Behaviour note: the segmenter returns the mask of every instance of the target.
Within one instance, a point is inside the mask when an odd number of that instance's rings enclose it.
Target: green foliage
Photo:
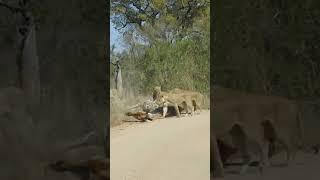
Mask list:
[[[184,40],[186,41],[181,41],[174,44],[165,43],[159,43],[147,51],[146,52],[145,57],[146,61],[142,64],[141,68],[145,70],[146,76],[145,80],[147,85],[146,89],[150,91],[153,87],[157,85],[161,85],[165,89],[171,89],[177,87],[188,89],[195,89],[203,91],[207,91],[209,82],[208,81],[209,69],[208,60],[208,56],[199,53],[197,46],[194,42],[189,40]]]
[[[278,1],[259,1],[251,0],[243,2],[237,1],[227,0],[222,3],[216,2],[214,16],[216,17],[214,22],[216,39],[213,45],[214,58],[213,63],[213,83],[232,88],[265,94],[281,95],[291,97],[320,96],[320,83],[318,80],[320,77],[320,48],[318,44],[320,41],[320,23],[319,2],[315,0],[309,0],[306,2],[284,0]]]
[[[204,1],[196,0],[192,1],[170,0],[138,1],[124,1],[118,0],[112,2],[114,9],[112,9],[114,17],[122,17],[119,19],[113,18],[113,22],[117,25],[124,24],[133,19],[138,20],[130,24],[138,24],[132,29],[125,29],[124,38],[128,46],[126,51],[118,55],[122,65],[124,87],[137,93],[150,94],[155,86],[161,86],[163,90],[178,88],[201,91],[199,92],[209,93],[209,62],[210,16],[209,5]],[[151,17],[152,13],[160,14],[156,17]],[[119,7],[126,7],[125,11]],[[138,22],[144,21],[143,25]],[[188,21],[188,25],[184,24]]]
[[[159,42],[149,48],[145,48],[143,56],[133,57],[129,53],[122,57],[125,59],[123,67],[123,73],[125,85],[127,87],[134,88],[142,93],[150,93],[154,86],[161,86],[165,90],[172,89],[177,87],[185,89],[196,90],[203,92],[209,92],[209,51],[201,48],[206,46],[201,47],[195,42],[191,40],[182,40],[173,44],[166,42]]]
[[[171,22],[173,18],[179,21],[179,26],[183,28],[192,26],[194,18],[198,16],[202,11],[208,7],[210,1],[204,0],[191,0],[187,1],[183,0],[111,0],[111,10],[112,20],[115,25],[120,29],[125,27],[128,25],[135,25],[142,26],[150,24],[155,25],[160,18],[168,16]]]

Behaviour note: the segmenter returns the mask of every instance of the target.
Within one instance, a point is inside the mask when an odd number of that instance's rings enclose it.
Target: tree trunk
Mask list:
[[[120,97],[122,96],[123,90],[122,77],[121,68],[119,62],[118,62],[116,66],[117,66],[116,69],[116,79],[115,77],[116,88]]]
[[[39,65],[39,61],[37,52],[37,48],[35,26],[31,14],[27,13],[24,15],[21,13],[17,14],[18,18],[17,29],[18,27],[18,40],[19,44],[18,55],[17,64],[18,62],[19,78],[19,85],[23,90],[25,92],[30,109],[31,113],[34,114],[37,110],[39,106],[40,102],[40,84]]]

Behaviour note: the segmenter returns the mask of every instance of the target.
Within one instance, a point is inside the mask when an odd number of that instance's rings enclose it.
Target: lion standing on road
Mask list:
[[[249,95],[228,89],[223,88],[219,88],[214,91],[215,103],[213,118],[213,123],[211,123],[212,128],[217,137],[223,136],[232,129],[233,126],[238,122],[245,126],[242,127],[246,133],[246,135],[242,137],[247,137],[255,141],[259,146],[261,152],[260,157],[263,165],[268,167],[269,149],[272,138],[276,138],[276,142],[281,142],[283,148],[287,153],[286,161],[288,165],[290,160],[294,158],[298,143],[301,139],[301,128],[299,124],[300,119],[298,106],[293,102],[285,98],[272,96]],[[248,147],[246,143],[237,142],[237,145],[244,156],[250,155]],[[264,123],[266,119],[269,119],[268,124]]]
[[[186,98],[190,97],[191,99],[191,104],[194,108],[195,111],[201,111],[202,108],[205,104],[205,97],[201,93],[193,91],[183,90],[178,88],[172,89],[174,90],[169,91],[169,93],[176,94],[180,94],[184,97]]]
[[[163,116],[165,116],[167,111],[167,107],[169,106],[173,106],[175,108],[177,116],[180,117],[180,112],[179,107],[183,109],[188,113],[192,112],[191,113],[191,115],[193,115],[195,110],[200,110],[200,108],[199,104],[203,102],[204,98],[202,94],[196,92],[183,90],[177,88],[171,91],[167,92],[161,91],[161,87],[157,86],[154,88],[153,95],[153,100],[159,103],[159,105],[163,107]]]

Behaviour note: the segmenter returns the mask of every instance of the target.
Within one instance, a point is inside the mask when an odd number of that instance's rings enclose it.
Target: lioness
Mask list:
[[[177,88],[174,89],[168,92],[171,93],[176,94],[180,94],[186,98],[190,97],[191,99],[191,103],[192,103],[191,105],[193,106],[195,111],[201,111],[201,106],[204,106],[205,102],[205,98],[201,93],[192,91],[184,90]]]
[[[188,112],[190,105],[188,108],[188,104],[191,104],[191,101],[187,101],[189,100],[184,98],[186,97],[181,96],[181,94],[175,94],[162,91],[161,92],[161,87],[158,86],[154,88],[153,96],[153,100],[163,107],[163,117],[165,117],[167,112],[168,106],[171,106],[175,108],[176,114],[179,118],[181,115],[181,114],[179,110],[179,106],[186,110],[188,114]],[[193,116],[193,112],[194,108],[191,108],[192,114]]]
[[[221,155],[220,152],[221,152],[218,145],[216,137],[214,134],[212,134],[210,140],[210,146],[214,149],[210,151],[210,155],[213,160],[210,166],[210,170],[213,174],[210,175],[216,177],[220,177],[224,176],[224,172],[223,163],[221,159]]]
[[[153,97],[154,101],[157,101],[163,108],[163,116],[165,116],[167,111],[167,106],[172,106],[176,109],[176,113],[179,118],[180,114],[179,107],[185,110],[186,110],[187,114],[191,112],[191,115],[193,115],[195,110],[201,108],[197,104],[199,97],[203,99],[204,99],[202,95],[199,93],[194,92],[190,91],[186,91],[178,89],[176,89],[172,91],[167,92],[161,91],[161,87],[157,86],[154,88]]]
[[[259,165],[259,162],[253,161],[253,160],[250,154],[245,154],[248,152],[239,152],[244,149],[242,149],[236,146],[240,145],[241,148],[241,142],[249,140],[248,139],[245,130],[242,126],[243,125],[239,124],[235,123],[228,132],[232,139],[234,146],[233,146],[229,143],[228,143],[221,139],[217,139],[217,144],[219,148],[221,159],[224,166],[224,167],[230,165],[240,165],[246,163],[253,166],[258,163]],[[261,123],[261,125],[263,129],[264,139],[268,141],[269,143],[269,153],[268,155],[270,159],[273,156],[277,153],[277,151],[276,145],[282,143],[278,141],[273,125],[267,120],[266,120]],[[228,163],[229,158],[240,153],[240,155],[245,156],[242,158],[246,161],[243,163],[236,163],[230,162]],[[257,147],[254,142],[248,145],[248,148],[250,152],[251,150],[253,154],[258,152]],[[256,148],[252,147],[256,146]],[[253,151],[256,150],[256,152]],[[248,143],[250,142],[245,142]]]
[[[242,169],[241,169],[240,173],[244,173],[249,166],[259,166],[261,172],[262,168],[261,163],[263,158],[260,156],[260,160],[256,161],[253,158],[254,156],[261,155],[259,151],[261,150],[256,141],[251,141],[250,143],[250,139],[247,135],[244,127],[240,124],[235,123],[227,133],[231,136],[233,142],[233,146],[226,142],[221,139],[216,139],[214,135],[211,138],[212,141],[217,141],[214,145],[218,147],[211,146],[214,150],[211,152],[218,151],[220,152],[212,156],[215,160],[213,161],[215,165],[213,171],[215,172],[215,176],[223,174],[223,169],[217,165],[217,162],[222,161],[222,167],[225,168],[226,166],[237,165],[242,165]],[[270,158],[279,152],[275,145],[283,145],[280,139],[277,138],[277,133],[276,133],[272,123],[268,118],[261,123],[263,130],[263,134],[264,138],[269,144],[269,150],[268,157]],[[228,162],[232,156],[237,154],[241,156],[244,161],[245,162],[239,163]],[[243,144],[246,144],[246,148],[243,148]]]
[[[213,129],[218,138],[230,130],[238,122],[244,125],[244,129],[246,133],[245,140],[248,137],[260,147],[260,156],[262,165],[261,170],[265,166],[269,166],[269,149],[271,141],[270,138],[266,138],[264,133],[265,129],[262,123],[265,121],[265,117],[272,117],[273,121],[272,126],[275,132],[273,136],[277,138],[278,142],[281,142],[287,153],[287,157],[286,161],[288,165],[290,158],[293,158],[297,149],[297,143],[299,139],[299,135],[300,131],[298,123],[299,119],[298,110],[296,104],[293,102],[284,98],[267,96],[250,95],[231,90],[229,89],[219,88],[214,91],[215,102],[213,117],[212,129]],[[243,152],[243,155],[250,154],[249,151],[247,141],[233,142],[236,143],[239,150]],[[246,167],[243,167],[241,172],[244,173]]]

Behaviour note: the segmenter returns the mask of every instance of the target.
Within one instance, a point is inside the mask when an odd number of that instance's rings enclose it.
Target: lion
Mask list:
[[[218,145],[217,140],[215,135],[211,135],[210,142],[211,145],[210,146],[214,149],[210,151],[210,157],[213,158],[213,162],[210,166],[210,172],[212,172],[214,177],[222,177],[224,176],[224,172],[223,163],[221,159],[221,157],[223,157],[221,153],[220,155],[220,152],[224,152],[219,149],[220,147]]]
[[[231,128],[228,133],[230,134],[232,141],[232,143],[235,147],[243,161],[242,166],[240,172],[240,174],[244,174],[247,170],[249,166],[258,166],[259,168],[260,173],[263,173],[263,170],[264,166],[269,166],[269,158],[273,156],[274,154],[274,150],[271,154],[269,150],[273,143],[267,138],[266,138],[265,134],[270,134],[269,132],[265,133],[264,129],[265,130],[263,125],[261,123],[263,134],[263,139],[262,141],[258,141],[254,137],[250,136],[250,134],[247,129],[242,123],[238,122],[235,122]],[[256,165],[253,164],[258,164]]]
[[[250,165],[258,160],[259,164],[258,164],[260,172],[262,174],[263,166],[266,162],[263,155],[262,151],[263,151],[262,145],[247,132],[247,129],[245,125],[240,122],[234,122],[232,126],[228,130],[225,134],[224,136],[219,136],[218,142],[221,141],[218,144],[220,151],[220,157],[224,166],[225,167],[227,160],[230,159],[230,156],[235,154],[240,155],[240,156],[243,161],[240,165],[242,166],[240,171],[239,172],[240,174],[244,174],[247,170]],[[226,138],[230,138],[231,141],[225,144]],[[231,144],[232,146],[227,149],[226,148],[226,144]],[[227,150],[231,152],[222,152]]]
[[[228,166],[235,165],[243,165],[242,172],[243,174],[249,166],[259,166],[261,160],[256,161],[253,159],[253,155],[259,155],[259,148],[257,143],[253,141],[253,142],[248,138],[246,138],[246,134],[244,128],[239,124],[235,123],[228,132],[232,139],[234,146],[228,143],[221,139],[216,139],[216,143],[218,148],[222,164],[224,168]],[[269,158],[273,157],[277,153],[275,145],[277,143],[276,134],[274,128],[272,124],[266,120],[261,123],[263,130],[264,138],[269,142],[269,152],[268,156]],[[244,162],[242,163],[238,163],[228,162],[234,155],[241,155]],[[247,152],[240,148],[242,146],[241,142],[247,144],[248,150]]]
[[[220,139],[216,139],[218,148],[219,148],[219,151],[221,158],[222,163],[224,167],[227,165],[227,162],[230,157],[238,152],[238,149],[235,147],[234,147]]]
[[[193,91],[184,90],[177,88],[174,89],[168,92],[170,93],[177,94],[181,94],[183,96],[189,96],[191,97],[191,101],[192,105],[193,106],[195,111],[197,111],[201,112],[201,106],[204,106],[205,104],[205,98],[201,93]]]
[[[153,95],[153,100],[159,104],[159,106],[163,107],[163,117],[165,117],[167,112],[168,106],[174,107],[177,116],[180,117],[181,115],[179,108],[179,106],[186,110],[188,114],[188,111],[190,106],[188,108],[188,104],[190,105],[191,103],[191,101],[189,101],[183,97],[182,98],[181,94],[175,94],[167,92],[161,91],[161,87],[157,86],[154,88]],[[195,108],[190,108],[193,110]],[[193,115],[193,111],[192,110],[192,115]]]
[[[178,89],[175,89],[172,91],[167,92],[161,91],[161,87],[157,86],[154,88],[153,95],[153,100],[157,102],[158,102],[159,105],[163,107],[163,116],[165,116],[167,111],[167,107],[169,106],[173,106],[175,108],[177,116],[180,117],[181,115],[179,108],[184,109],[187,113],[188,115],[190,112],[193,117],[195,109],[196,110],[200,110],[199,104],[198,106],[196,102],[203,101],[204,97],[200,93]]]
[[[246,133],[244,134],[242,140],[238,139],[233,139],[236,145],[244,158],[244,161],[249,162],[245,159],[247,155],[251,156],[248,144],[249,140],[257,145],[259,152],[261,164],[260,168],[262,173],[263,168],[269,165],[269,149],[275,141],[280,142],[287,154],[286,163],[288,166],[290,160],[293,159],[297,150],[299,140],[301,140],[301,130],[299,126],[299,121],[301,121],[299,117],[297,105],[293,102],[285,98],[272,96],[250,95],[236,91],[219,87],[214,90],[214,101],[215,105],[213,109],[213,122],[211,127],[218,138],[229,132],[233,127],[242,124],[237,128]],[[265,132],[268,127],[264,124],[266,119],[268,119],[268,123],[272,124],[274,131],[267,136]],[[244,173],[249,163],[245,163],[240,173]]]
[[[220,157],[215,156],[215,158],[220,158],[223,166],[223,168],[233,165],[237,166],[238,165],[242,165],[240,173],[245,173],[249,166],[258,166],[261,174],[263,169],[262,164],[263,160],[261,156],[259,144],[255,141],[250,141],[250,137],[247,136],[245,129],[241,124],[235,123],[228,132],[231,137],[233,146],[221,139],[216,139]],[[271,158],[279,152],[278,145],[286,146],[278,138],[272,123],[268,120],[266,120],[261,123],[263,130],[263,138],[267,141],[269,146],[269,150],[268,157]],[[234,155],[240,156],[244,161],[241,163],[236,163],[228,162]],[[259,159],[255,162],[254,156]],[[243,144],[246,144],[245,148],[243,148]]]

